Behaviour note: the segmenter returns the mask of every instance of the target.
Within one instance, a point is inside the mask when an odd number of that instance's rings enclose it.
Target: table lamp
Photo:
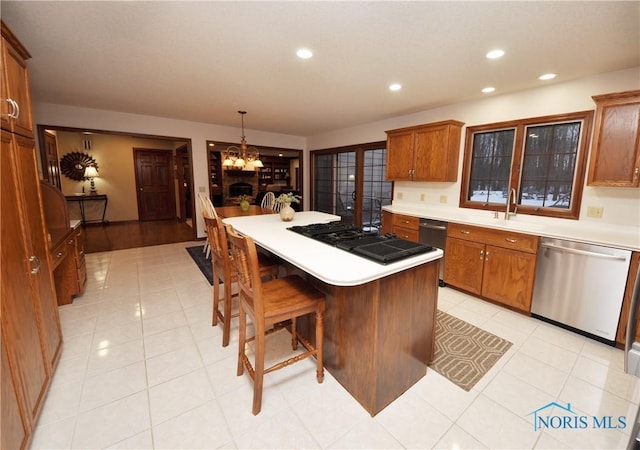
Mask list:
[[[90,180],[90,194],[92,195],[96,195],[97,193],[95,186],[94,179],[95,177],[99,177],[99,174],[96,167],[91,165],[85,168],[84,177]]]

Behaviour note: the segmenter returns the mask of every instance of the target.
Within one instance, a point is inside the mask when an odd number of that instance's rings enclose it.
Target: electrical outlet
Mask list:
[[[423,193],[421,193],[420,197],[420,201],[425,201],[425,194]]]
[[[445,195],[441,195],[440,198],[440,203],[447,203],[447,196]]]
[[[403,198],[403,194],[402,192],[398,192],[397,195],[397,197],[395,197],[399,200],[402,200]]]
[[[603,207],[589,206],[587,210],[587,217],[598,218],[602,218],[603,216]]]

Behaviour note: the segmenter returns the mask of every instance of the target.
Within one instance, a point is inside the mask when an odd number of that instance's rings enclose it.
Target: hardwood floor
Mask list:
[[[158,220],[160,221],[130,222],[120,222],[105,224],[88,224],[85,229],[85,253],[93,253],[165,244],[195,240],[194,231],[187,223],[174,220]]]

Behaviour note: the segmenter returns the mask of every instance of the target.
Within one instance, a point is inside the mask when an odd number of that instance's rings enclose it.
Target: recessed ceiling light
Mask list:
[[[493,87],[487,87],[483,88],[481,92],[486,93],[490,93],[495,91],[495,88]]]
[[[499,49],[495,49],[490,51],[486,54],[486,57],[489,59],[496,59],[502,57],[505,53],[503,50]]]
[[[310,59],[313,55],[312,51],[308,49],[304,48],[300,49],[296,52],[296,53],[299,58],[304,59]]]
[[[389,85],[389,90],[393,91],[397,91],[401,89],[402,88],[401,84],[397,83],[394,83]]]
[[[556,74],[552,73],[546,73],[548,74],[544,74],[539,77],[540,80],[550,80],[556,77]]]

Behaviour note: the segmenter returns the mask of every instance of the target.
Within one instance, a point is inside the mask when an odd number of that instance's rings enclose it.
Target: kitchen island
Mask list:
[[[290,265],[290,269],[306,274],[307,279],[326,294],[326,309],[324,321],[324,366],[350,394],[373,416],[397,398],[426,374],[427,365],[433,360],[438,280],[438,264],[443,252],[439,249],[390,264],[382,265],[287,230],[289,226],[336,221],[341,217],[317,212],[297,212],[292,222],[282,222],[278,214],[223,219],[238,231],[252,237],[258,245],[283,259]],[[299,322],[299,329],[313,342],[314,317]]]

